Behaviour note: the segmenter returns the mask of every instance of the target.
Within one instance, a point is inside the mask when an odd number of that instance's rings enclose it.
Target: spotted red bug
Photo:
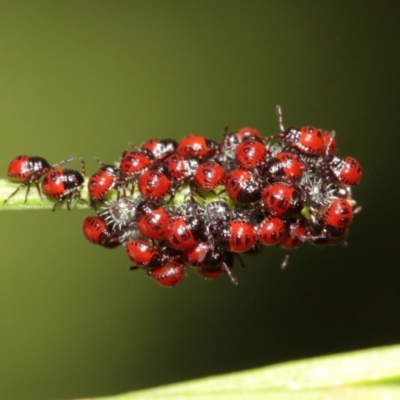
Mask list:
[[[269,151],[263,143],[257,140],[253,139],[248,139],[241,143],[237,146],[235,154],[235,158],[240,167],[245,169],[252,170],[263,165],[264,165],[269,154]]]
[[[249,127],[241,127],[238,132],[234,133],[239,142],[240,143],[246,140],[258,138],[260,140],[262,140],[262,136],[260,132],[257,129]]]
[[[42,191],[46,196],[56,200],[53,209],[54,212],[57,204],[65,200],[67,201],[67,207],[70,211],[70,205],[72,201],[79,199],[84,202],[86,201],[81,196],[81,192],[84,181],[85,166],[83,158],[81,161],[81,167],[82,173],[72,169],[60,169],[62,168],[52,169],[46,173],[42,181]]]
[[[153,165],[154,161],[154,157],[152,153],[146,150],[138,150],[128,151],[126,150],[122,155],[120,165],[120,170],[123,175],[128,178],[135,178],[143,172],[149,169]]]
[[[277,106],[277,111],[281,133],[279,136],[282,141],[286,143],[300,152],[305,154],[310,155],[320,156],[324,154],[325,146],[323,136],[320,129],[316,128],[312,126],[296,127],[292,127],[285,129],[282,122],[282,111],[280,106]]]
[[[238,281],[237,279],[232,273],[230,269],[231,267],[226,262],[222,262],[221,264],[215,266],[211,265],[204,265],[200,267],[197,268],[197,271],[206,279],[213,280],[219,277],[225,272],[227,273],[231,281],[234,285],[238,285]],[[229,253],[232,254],[234,253]]]
[[[225,126],[224,131],[222,142],[222,145],[225,150],[238,145],[246,140],[251,139],[260,141],[264,140],[261,134],[258,130],[254,128],[246,127],[241,128],[238,132],[228,133],[228,126]]]
[[[89,216],[84,219],[82,228],[84,236],[92,243],[100,245],[107,248],[114,248],[120,245],[118,237],[113,231],[108,228],[104,220],[98,216]]]
[[[189,250],[184,253],[184,259],[186,263],[192,266],[196,267],[204,265],[206,263],[206,259],[211,249],[210,243],[201,241]]]
[[[325,130],[321,130],[324,146],[324,152],[322,152],[326,155],[335,154],[337,151],[337,142],[335,138],[336,133],[335,131],[331,131],[331,132]]]
[[[244,252],[252,248],[256,241],[256,233],[254,228],[249,222],[241,220],[232,220],[229,224],[229,233],[228,237],[229,249],[233,252],[237,253]]]
[[[170,139],[161,139],[163,140],[155,139],[150,139],[144,143],[141,147],[142,150],[146,150],[150,152],[153,156],[156,162],[160,162],[162,161],[174,153],[177,147],[177,141]]]
[[[222,275],[225,270],[223,265],[219,266],[212,266],[206,265],[198,268],[197,267],[197,271],[205,278],[211,280],[219,278]]]
[[[210,241],[200,241],[192,248],[186,251],[183,255],[183,257],[186,263],[194,267],[200,267],[206,265],[219,265],[224,261],[225,257],[226,250],[220,246],[216,246]]]
[[[336,155],[331,155],[324,158],[324,161],[328,166],[330,170],[339,182],[344,184],[353,186],[358,184],[361,180],[362,172],[360,163],[353,157],[343,157]]]
[[[39,196],[42,197],[39,185],[39,180],[51,169],[55,167],[74,160],[74,158],[69,158],[51,166],[44,158],[36,156],[21,155],[12,159],[8,166],[7,174],[10,179],[16,182],[22,182],[17,188],[4,202],[5,203],[19,191],[23,187],[27,186],[25,197],[25,202],[27,202],[31,184],[35,184],[38,191]]]
[[[202,136],[193,134],[187,136],[180,141],[176,150],[177,154],[187,157],[196,157],[200,159],[205,159],[211,157],[219,151],[219,146],[214,140],[207,139]]]
[[[286,214],[300,211],[303,205],[303,195],[302,191],[298,188],[290,184],[283,182],[278,182],[266,186],[262,192],[262,197],[264,205],[269,212],[273,215],[278,216],[282,216]]]
[[[120,189],[120,184],[118,184],[118,180],[120,176],[120,172],[119,168],[113,165],[104,163],[99,159],[95,159],[100,165],[101,163],[101,168],[95,173],[89,177],[88,182],[88,190],[90,199],[95,200],[103,200],[106,195],[114,188]]]
[[[298,182],[302,175],[304,167],[304,163],[300,159],[300,158],[293,153],[289,152],[280,152],[274,157],[269,160],[266,164],[264,170],[268,177],[274,180],[284,180],[290,182]]]
[[[171,218],[168,229],[168,233],[165,239],[166,244],[171,248],[177,250],[182,251],[187,250],[194,247],[197,243],[199,239],[200,229],[200,224],[199,220],[195,217],[188,217],[176,216]]]
[[[282,219],[278,217],[271,216],[267,216],[257,227],[256,231],[257,233],[257,239],[261,244],[266,245],[275,245],[279,243],[282,239],[286,231],[285,225]]]
[[[144,267],[161,266],[165,261],[165,256],[159,252],[157,248],[153,244],[148,241],[139,239],[129,240],[126,244],[126,251],[129,259],[137,266]]]
[[[286,232],[285,236],[281,242],[281,247],[288,249],[292,249],[298,247],[303,243],[306,238],[306,229],[304,225],[301,221],[296,220],[296,221],[291,222],[289,228]],[[283,265],[284,267],[287,263],[287,259],[285,259]]]
[[[335,199],[329,206],[324,214],[323,219],[324,224],[326,230],[331,237],[338,237],[342,236],[349,223],[350,223],[353,217],[353,213],[352,208],[347,200],[343,199]]]
[[[226,177],[225,182],[225,188],[229,196],[235,201],[246,203],[251,203],[256,201],[260,199],[261,193],[258,180],[256,180],[251,172],[241,169],[236,169],[229,172]]]
[[[138,180],[138,187],[141,194],[145,199],[150,200],[161,200],[167,194],[172,192],[173,189],[171,180],[167,168],[161,164],[157,164],[147,171],[140,176]]]
[[[197,168],[194,174],[193,178],[193,182],[196,186],[205,190],[212,190],[221,184],[222,184],[225,178],[225,171],[223,167],[213,160],[209,160],[200,164]]]
[[[155,240],[159,240],[164,239],[168,232],[169,223],[170,219],[170,215],[166,208],[155,203],[144,201],[138,205],[136,212],[137,224],[138,228],[143,235],[150,239]]]
[[[336,245],[341,244],[345,246],[347,245],[346,241],[345,241],[349,233],[349,229],[350,228],[346,227],[341,235],[334,237],[329,235],[329,234],[326,229],[323,229],[322,231],[315,235],[307,235],[307,240],[312,244],[318,246],[332,245]]]
[[[165,287],[172,287],[178,284],[182,280],[185,275],[184,267],[182,263],[172,260],[168,260],[166,263],[160,266],[150,268],[147,272],[150,277],[159,285]]]
[[[164,164],[168,170],[170,175],[173,182],[181,184],[191,179],[195,172],[199,164],[199,162],[196,158],[192,157],[186,157],[177,154],[173,154],[167,158],[164,162]]]
[[[207,279],[215,279],[222,275],[223,272],[227,272],[233,284],[238,284],[237,279],[232,274],[229,267],[233,265],[233,253],[229,252],[224,248],[220,246],[216,246],[209,241],[202,241],[197,243],[195,247],[189,250],[184,253],[184,259],[186,263],[196,268],[196,269],[201,275]]]

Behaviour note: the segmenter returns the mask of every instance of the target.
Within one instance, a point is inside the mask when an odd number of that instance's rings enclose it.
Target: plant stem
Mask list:
[[[275,365],[189,381],[119,395],[95,398],[99,400],[151,400],[160,399],[177,400],[181,399],[194,400],[214,399],[221,400],[245,399],[250,400],[318,400],[322,399],[339,400],[359,400],[398,399],[400,395],[399,383],[400,379],[400,345],[376,348],[288,362]]]
[[[48,199],[46,196],[40,197],[35,185],[31,185],[27,201],[25,201],[26,195],[26,187],[21,189],[6,202],[4,202],[18,187],[21,183],[12,182],[7,179],[0,179],[0,210],[52,210],[54,206],[54,200]],[[219,195],[209,192],[202,192],[204,199],[193,191],[192,195],[200,205],[213,201],[220,200],[226,201],[230,207],[234,207],[234,204],[226,192],[218,194]],[[186,184],[180,186],[171,202],[171,206],[178,206],[188,199],[191,193],[190,185]],[[79,200],[74,201],[70,204],[71,209],[90,209],[90,201],[86,183],[81,192],[81,196],[87,203]],[[56,206],[56,209],[68,210],[65,201]],[[107,200],[116,199],[116,194],[113,190],[107,197]],[[136,186],[134,198],[138,196],[139,192]],[[215,191],[217,192],[224,188],[220,186]],[[85,177],[85,182],[88,180]]]
[[[7,179],[0,179],[0,210],[52,210],[54,206],[54,200],[50,200],[43,195],[43,198],[40,197],[34,184],[30,187],[29,195],[25,203],[26,191],[26,187],[20,190],[5,203],[4,201],[16,190],[20,183],[12,182]],[[71,209],[88,209],[89,205],[81,201],[76,201],[71,204]],[[85,185],[81,193],[83,199],[89,200],[87,188]],[[57,206],[57,210],[62,209],[67,210],[67,206],[65,202]]]

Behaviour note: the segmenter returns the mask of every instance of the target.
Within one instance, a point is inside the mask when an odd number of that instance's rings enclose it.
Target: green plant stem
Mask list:
[[[193,381],[178,383],[161,387],[107,397],[95,398],[99,400],[151,400],[159,399],[178,400],[183,399],[202,400],[231,400],[235,399],[262,400],[353,400],[400,399],[400,345],[383,347],[284,363],[220,376],[209,377]]]
[[[25,201],[26,193],[26,187],[21,189],[6,202],[3,202],[19,187],[19,183],[12,182],[7,179],[0,179],[0,210],[52,210],[54,206],[54,200],[50,199],[45,196],[40,197],[35,185],[31,185],[27,201]],[[211,201],[220,200],[226,201],[231,208],[235,205],[226,193],[214,194],[221,191],[223,187],[216,188],[215,193],[207,192],[202,192],[205,198],[204,199],[194,192],[192,194],[199,204],[207,203]],[[178,206],[188,199],[191,194],[190,186],[186,184],[180,186],[170,204],[173,206]],[[81,196],[86,202],[79,200],[71,202],[71,209],[89,209],[90,201],[86,183],[81,192]],[[56,205],[57,210],[62,209],[67,210],[66,201]],[[115,199],[117,194],[113,191],[107,196],[107,200]],[[137,198],[139,192],[136,186],[133,198]],[[87,177],[84,181],[87,182]]]
[[[27,201],[25,203],[26,187],[20,190],[5,203],[4,201],[17,189],[20,184],[18,183],[12,182],[7,179],[0,179],[0,210],[52,210],[54,206],[54,200],[48,199],[44,194],[42,199],[39,195],[35,185],[31,185]],[[71,202],[71,209],[87,209],[90,207],[85,203],[80,201]],[[85,185],[81,194],[85,200],[89,200],[87,188]],[[64,201],[63,204],[57,205],[57,209],[68,209]]]

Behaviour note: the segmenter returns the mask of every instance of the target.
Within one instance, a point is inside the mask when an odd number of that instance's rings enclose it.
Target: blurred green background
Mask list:
[[[285,252],[277,248],[265,249],[261,256],[245,258],[247,269],[234,268],[240,284],[235,288],[226,276],[210,283],[192,273],[175,289],[160,288],[140,272],[127,272],[129,263],[122,249],[107,250],[90,245],[81,234],[81,222],[88,212],[1,212],[0,327],[0,399],[51,399],[104,395],[305,357],[400,342],[399,187],[399,50],[398,1],[203,1],[4,1],[0,2],[0,106],[1,158],[4,178],[9,160],[18,154],[42,155],[52,163],[73,155],[86,157],[88,173],[98,168],[92,157],[99,157],[107,162],[116,161],[129,142],[139,143],[152,137],[178,139],[194,131],[218,140],[226,122],[234,129],[247,125],[259,128],[266,136],[278,132],[275,104],[283,106],[285,126],[311,124],[336,131],[341,154],[356,156],[363,165],[364,178],[353,194],[364,208],[352,224],[348,248],[334,247],[323,250],[307,245],[293,252],[287,270],[279,269]]]

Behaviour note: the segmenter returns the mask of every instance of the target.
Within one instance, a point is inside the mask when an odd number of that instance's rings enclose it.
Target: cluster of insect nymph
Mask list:
[[[85,218],[83,224],[83,234],[90,242],[111,249],[123,245],[134,270],[141,269],[160,286],[171,287],[180,282],[185,275],[185,267],[192,267],[206,279],[214,279],[226,273],[234,284],[238,282],[232,272],[234,257],[243,265],[239,253],[256,253],[266,246],[280,246],[286,249],[293,249],[305,242],[320,245],[345,244],[353,216],[360,209],[352,197],[351,188],[359,183],[361,176],[361,166],[354,157],[338,155],[336,133],[310,126],[283,128],[281,107],[277,106],[280,130],[279,134],[263,137],[257,129],[245,127],[231,133],[226,126],[220,143],[197,134],[188,135],[179,142],[171,139],[153,139],[124,151],[118,163],[106,164],[95,158],[100,165],[100,169],[87,179],[88,200],[80,195],[85,182],[85,165],[81,159],[82,172],[59,167],[73,158],[51,165],[42,157],[21,155],[13,159],[8,166],[8,178],[21,184],[4,202],[8,202],[19,189],[26,187],[26,202],[31,184],[36,185],[38,191],[54,201],[53,212],[59,203],[65,201],[69,210],[72,201],[85,202],[94,210],[94,214]]]

